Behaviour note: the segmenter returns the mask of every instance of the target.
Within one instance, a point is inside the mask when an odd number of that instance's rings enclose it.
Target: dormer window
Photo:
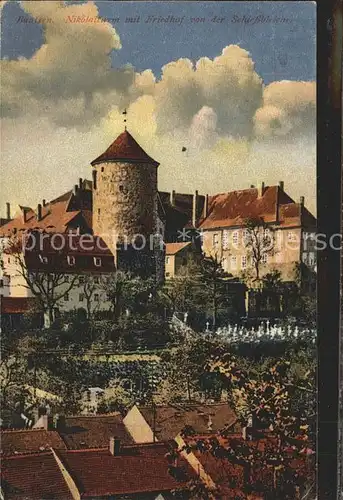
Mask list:
[[[94,257],[94,263],[96,267],[100,267],[101,265],[101,258],[97,257]]]
[[[68,265],[72,266],[75,265],[75,258],[74,256],[70,256],[68,255],[67,257]]]
[[[42,264],[43,263],[45,264],[48,263],[48,259],[47,257],[40,254],[39,253],[39,258]]]

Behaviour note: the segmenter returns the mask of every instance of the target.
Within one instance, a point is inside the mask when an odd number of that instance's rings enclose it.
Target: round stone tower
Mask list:
[[[156,233],[157,203],[157,172],[158,162],[149,157],[126,129],[109,147],[106,151],[92,162],[93,170],[93,233],[102,237],[117,259],[118,244],[138,247],[142,246],[144,239],[137,235],[142,235],[146,240],[146,246],[149,247],[150,237]]]

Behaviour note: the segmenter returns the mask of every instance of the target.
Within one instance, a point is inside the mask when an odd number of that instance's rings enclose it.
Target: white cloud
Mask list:
[[[265,87],[256,71],[253,59],[247,51],[235,45],[224,47],[221,54],[213,59],[202,57],[195,64],[187,59],[172,60],[162,68],[161,78],[157,79],[151,69],[136,74],[132,67],[111,69],[111,51],[120,50],[121,42],[118,32],[108,23],[66,23],[68,16],[98,16],[98,10],[94,3],[66,5],[62,2],[23,2],[24,9],[34,17],[52,17],[54,22],[45,24],[44,43],[31,58],[14,61],[2,61],[2,103],[4,111],[2,142],[2,166],[7,172],[2,191],[24,204],[35,204],[43,197],[50,198],[69,188],[79,176],[90,176],[89,163],[104,150],[123,129],[122,108],[127,107],[128,128],[151,156],[161,163],[159,170],[160,189],[198,190],[211,193],[239,189],[261,180],[267,183],[295,178],[289,185],[295,197],[305,194],[314,210],[315,174],[315,84],[311,82],[275,82]]]

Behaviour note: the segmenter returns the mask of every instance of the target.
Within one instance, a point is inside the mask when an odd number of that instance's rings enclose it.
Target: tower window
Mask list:
[[[101,172],[104,172],[104,167],[101,167]]]
[[[70,266],[75,265],[75,257],[73,256],[69,256],[68,254],[67,259],[68,263]]]
[[[100,215],[100,207],[98,210],[98,215]]]

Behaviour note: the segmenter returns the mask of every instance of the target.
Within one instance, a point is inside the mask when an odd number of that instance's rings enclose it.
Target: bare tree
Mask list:
[[[251,259],[252,264],[254,271],[254,281],[259,281],[261,268],[266,257],[275,253],[274,229],[266,224],[263,218],[250,218],[245,220],[244,228],[246,233],[244,240],[244,243],[247,250],[247,257]]]
[[[99,301],[95,302],[95,294],[104,290],[105,289],[105,285],[104,281],[102,277],[96,276],[89,274],[82,276],[82,292],[84,296],[86,303],[87,316],[89,320],[95,312],[99,309],[101,302]]]
[[[67,295],[74,286],[78,277],[77,275],[71,276],[62,271],[54,270],[44,269],[43,265],[35,264],[29,265],[26,257],[26,253],[23,249],[22,242],[18,239],[13,238],[8,240],[4,253],[12,257],[16,266],[16,270],[19,276],[23,278],[22,286],[28,289],[37,300],[40,308],[44,314],[44,326],[49,329],[55,318],[55,308],[59,301]]]

